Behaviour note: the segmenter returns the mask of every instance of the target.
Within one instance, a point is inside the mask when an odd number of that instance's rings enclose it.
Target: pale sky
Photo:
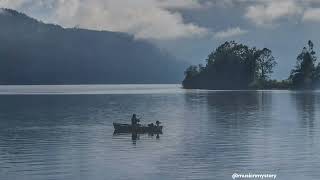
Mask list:
[[[119,31],[131,34],[137,39],[145,39],[183,60],[193,63],[203,63],[207,55],[221,43],[227,40],[232,40],[261,48],[266,47],[272,50],[278,63],[274,77],[279,78],[287,78],[288,74],[295,63],[295,59],[297,55],[309,39],[314,41],[316,50],[320,49],[319,31],[320,27],[320,0],[0,0],[0,7],[11,8],[25,13],[30,16],[48,23],[54,23],[66,27],[78,27],[97,30]]]

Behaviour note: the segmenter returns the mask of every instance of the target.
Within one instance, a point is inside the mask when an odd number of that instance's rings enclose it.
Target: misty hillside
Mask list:
[[[0,14],[0,84],[90,84],[111,83],[115,84],[122,83],[176,83],[181,81],[185,64],[176,60],[172,57],[161,51],[147,42],[134,40],[132,36],[122,33],[76,29],[66,29],[56,25],[45,24],[13,10],[3,9]]]

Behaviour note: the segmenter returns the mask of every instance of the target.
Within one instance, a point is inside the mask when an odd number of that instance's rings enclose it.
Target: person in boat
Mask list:
[[[138,122],[139,122],[141,121],[137,118],[136,114],[133,114],[131,120],[131,124],[134,126],[138,124]]]
[[[157,128],[158,127],[160,127],[158,126],[162,123],[160,121],[156,121]]]

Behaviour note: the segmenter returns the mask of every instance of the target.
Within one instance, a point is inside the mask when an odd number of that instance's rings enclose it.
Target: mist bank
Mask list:
[[[183,78],[183,72],[187,65],[167,53],[160,50],[151,44],[145,41],[135,39],[130,35],[123,33],[103,31],[96,31],[74,28],[66,28],[56,25],[43,23],[24,14],[10,9],[2,9],[0,15],[0,58],[1,62],[0,71],[0,84],[5,85],[23,85],[36,84],[40,85],[49,84],[145,84],[176,83],[180,82]]]
[[[219,89],[223,90],[232,89],[300,89],[318,89],[320,84],[320,63],[318,62],[313,42],[310,39],[307,44],[297,56],[296,60],[296,65],[291,71],[287,79],[281,80],[276,80],[270,78],[274,68],[277,64],[276,60],[272,54],[271,50],[267,48],[259,49],[232,41],[226,42],[209,54],[205,66],[201,64],[196,66],[192,65],[187,68],[185,72],[185,78],[182,83],[184,88],[189,89]]]

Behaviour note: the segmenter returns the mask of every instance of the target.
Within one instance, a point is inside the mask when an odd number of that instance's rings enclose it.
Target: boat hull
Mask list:
[[[129,124],[127,124],[113,123],[114,129],[115,129],[115,133],[143,133],[162,134],[162,130],[163,126],[153,126],[153,127],[142,125],[133,126]]]

